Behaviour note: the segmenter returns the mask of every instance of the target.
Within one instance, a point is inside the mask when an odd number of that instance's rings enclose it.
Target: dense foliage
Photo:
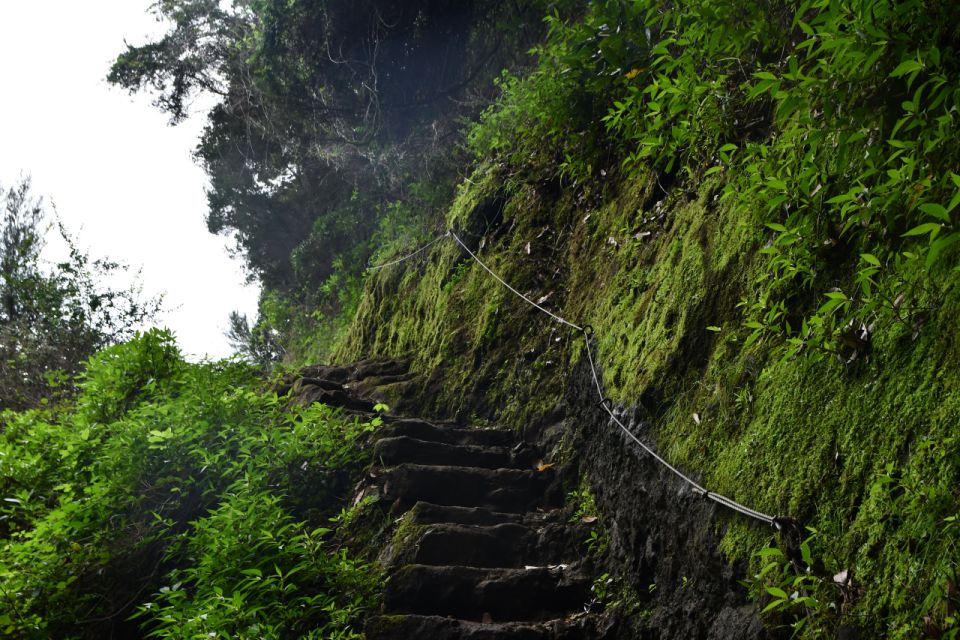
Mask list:
[[[45,235],[52,227],[41,200],[32,195],[28,178],[13,187],[0,191],[3,207],[0,223],[0,375],[0,409],[24,409],[48,401],[51,394],[64,394],[73,390],[70,378],[87,358],[101,348],[129,337],[135,328],[154,316],[160,305],[160,300],[143,300],[133,285],[126,289],[112,288],[104,282],[124,271],[125,267],[105,259],[92,259],[78,248],[61,224],[56,226],[69,253],[59,264],[45,265],[41,253],[45,245]]]
[[[155,330],[99,353],[86,364],[75,405],[0,415],[0,631],[10,638],[97,638],[141,634],[162,638],[227,637],[236,638],[357,637],[355,622],[378,587],[377,572],[326,542],[330,516],[341,510],[333,479],[348,472],[363,454],[356,440],[375,426],[343,418],[324,406],[292,407],[285,399],[257,390],[258,378],[248,366],[234,363],[188,364],[182,360],[170,334]]]
[[[847,4],[810,0],[795,5],[700,1],[671,7],[654,2],[594,2],[583,20],[570,22],[550,17],[551,35],[536,71],[526,79],[508,79],[506,96],[471,133],[471,143],[478,157],[502,157],[522,171],[530,166],[527,148],[550,156],[537,163],[577,186],[617,168],[637,178],[653,169],[662,191],[679,181],[693,184],[715,175],[725,179],[722,195],[770,231],[766,268],[743,300],[751,341],[770,336],[785,341],[787,357],[805,350],[853,359],[868,353],[873,332],[897,324],[919,332],[929,312],[943,300],[942,273],[956,264],[946,254],[960,238],[953,216],[960,198],[957,152],[960,36],[956,26],[960,14],[952,4],[866,0]]]

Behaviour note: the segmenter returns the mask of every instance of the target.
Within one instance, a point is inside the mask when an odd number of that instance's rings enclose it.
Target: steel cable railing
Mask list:
[[[422,253],[445,238],[450,237],[482,268],[503,286],[531,306],[558,322],[583,334],[585,341],[585,349],[592,377],[599,399],[599,404],[624,434],[657,462],[702,496],[743,515],[765,523],[780,529],[783,523],[793,520],[779,516],[771,516],[748,507],[720,494],[708,490],[668,462],[642,441],[616,416],[611,406],[611,402],[605,397],[590,342],[593,335],[592,327],[578,325],[550,311],[523,294],[508,283],[481,260],[459,237],[453,230],[448,231],[409,254],[383,264],[369,267],[368,270],[377,270],[404,262]]]

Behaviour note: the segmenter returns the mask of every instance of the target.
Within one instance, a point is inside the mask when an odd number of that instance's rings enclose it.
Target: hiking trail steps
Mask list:
[[[573,535],[562,510],[564,496],[555,468],[537,468],[539,453],[534,445],[520,441],[514,431],[498,428],[468,428],[416,419],[396,419],[380,428],[373,456],[382,467],[383,498],[392,502],[391,514],[401,519],[397,534],[408,537],[386,558],[387,576],[382,612],[369,618],[365,631],[368,640],[591,640],[598,637],[595,616],[586,612],[591,602],[593,577],[584,565],[581,540]]]

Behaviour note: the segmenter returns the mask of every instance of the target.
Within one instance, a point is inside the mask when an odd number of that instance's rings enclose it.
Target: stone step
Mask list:
[[[576,545],[568,542],[565,527],[557,524],[534,528],[514,523],[503,523],[490,526],[451,524],[436,524],[427,526],[417,542],[412,561],[417,564],[430,565],[457,565],[490,568],[519,568],[529,565],[553,565],[576,559]]]
[[[468,620],[491,622],[540,621],[566,616],[570,612],[581,611],[590,598],[591,580],[574,566],[520,568],[516,569],[492,569],[458,566],[436,566],[413,564],[397,568],[387,580],[384,596],[384,612],[447,616]]]
[[[449,505],[440,505],[419,500],[413,507],[409,516],[414,524],[430,524],[445,523],[488,526],[506,523],[525,524],[542,522],[555,512],[509,513],[499,512],[477,507],[469,507]]]
[[[410,615],[378,615],[369,620],[365,629],[365,637],[369,640],[591,640],[599,637],[592,617],[582,616],[538,622],[484,623],[438,616]]]
[[[553,469],[544,470],[492,469],[469,467],[430,465],[402,464],[389,470],[383,490],[387,498],[396,501],[398,507],[395,512],[408,509],[420,500],[440,505],[475,507],[511,513],[520,513],[534,510],[540,507],[556,507],[562,505],[563,495]]]
[[[443,442],[416,439],[409,436],[383,437],[375,443],[374,459],[386,466],[392,466],[403,463],[410,463],[428,465],[444,465],[492,468],[515,468],[530,469],[536,464],[535,453],[531,448],[523,446],[511,448],[500,446],[485,446],[461,444],[450,444]]]
[[[379,431],[380,436],[387,438],[404,436],[420,440],[456,445],[468,445],[492,447],[512,447],[516,445],[518,440],[517,434],[510,430],[499,428],[469,428],[434,424],[418,419],[405,418],[391,421],[384,425]]]

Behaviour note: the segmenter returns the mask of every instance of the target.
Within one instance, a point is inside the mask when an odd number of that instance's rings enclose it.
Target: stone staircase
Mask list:
[[[505,429],[467,428],[402,418],[384,426],[375,445],[375,458],[380,465],[381,497],[392,502],[391,513],[400,519],[394,543],[382,554],[388,571],[382,611],[368,620],[365,633],[368,640],[452,639],[587,640],[599,637],[595,616],[586,612],[592,599],[592,576],[581,558],[582,538],[571,532],[562,509],[564,495],[555,469],[537,465],[540,454],[533,445],[519,441],[515,433]]]

